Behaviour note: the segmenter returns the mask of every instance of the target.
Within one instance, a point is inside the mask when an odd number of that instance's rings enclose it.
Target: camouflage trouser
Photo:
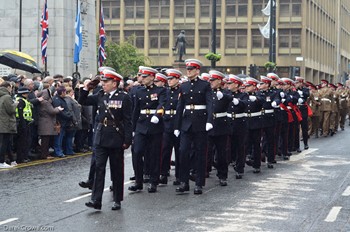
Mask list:
[[[345,109],[340,109],[339,113],[339,117],[340,127],[342,129],[344,129],[345,122],[347,113],[348,113],[348,109],[347,108]]]
[[[330,119],[330,127],[329,127],[333,132],[336,131],[337,131],[339,124],[339,113],[337,112],[331,112]]]
[[[327,135],[328,135],[330,127],[330,119],[331,111],[322,111],[321,114],[322,115],[321,118],[322,131],[322,135],[326,136]]]

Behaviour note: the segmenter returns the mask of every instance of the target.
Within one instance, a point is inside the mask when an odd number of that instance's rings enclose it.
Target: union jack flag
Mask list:
[[[99,67],[103,66],[103,62],[106,58],[105,45],[106,40],[106,36],[104,27],[104,23],[103,8],[101,4],[101,9],[99,21],[99,42],[98,57],[98,61]]]
[[[41,45],[42,57],[43,64],[45,64],[47,61],[47,55],[46,51],[47,49],[47,45],[49,34],[49,30],[48,15],[47,0],[45,0],[45,4],[43,10],[41,18],[41,21],[40,25],[42,29],[41,31],[42,31]]]

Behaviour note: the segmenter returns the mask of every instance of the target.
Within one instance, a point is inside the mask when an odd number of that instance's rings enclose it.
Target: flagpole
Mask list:
[[[99,38],[98,38],[100,42],[100,30],[101,24],[100,26],[101,22],[101,14],[102,0],[98,0],[99,2],[99,7],[98,5],[99,10],[98,8],[99,11],[98,16],[99,14],[98,29],[99,33],[98,34]],[[99,58],[100,58],[99,56],[99,52],[100,48],[98,48],[97,61],[97,66],[100,67]]]
[[[76,12],[78,15],[78,3],[79,5],[78,1],[80,0],[76,0]],[[78,72],[78,62],[74,65],[76,65],[76,72]],[[80,44],[80,46],[81,46],[81,45]]]
[[[212,3],[212,37],[211,52],[215,54],[216,54],[216,0],[213,0]],[[211,67],[213,70],[216,66],[216,61],[212,60],[211,63]]]
[[[269,41],[269,61],[275,63],[276,63],[276,27],[276,22],[275,24],[276,18],[275,20],[276,7],[275,0],[271,0],[270,7],[270,22]]]
[[[19,13],[19,50],[21,53],[22,43],[22,0],[20,0],[20,4],[19,8],[20,6]]]

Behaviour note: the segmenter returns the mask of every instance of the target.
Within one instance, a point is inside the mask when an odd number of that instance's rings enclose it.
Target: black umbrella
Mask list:
[[[26,71],[32,73],[41,73],[35,61],[32,57],[25,53],[12,50],[6,50],[0,52],[0,64],[3,64],[10,67],[14,69],[18,69]]]

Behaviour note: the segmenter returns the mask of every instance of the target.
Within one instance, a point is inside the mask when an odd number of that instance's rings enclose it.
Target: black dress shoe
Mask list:
[[[305,150],[309,149],[309,147],[310,146],[306,145],[304,147]]]
[[[179,179],[175,179],[177,180],[173,181],[173,185],[180,185],[181,183]]]
[[[93,209],[101,210],[101,209],[102,206],[100,202],[88,201],[90,202],[86,202],[85,205],[90,208],[95,208]]]
[[[93,184],[90,182],[88,181],[84,182],[86,181],[81,181],[80,183],[79,181],[79,186],[83,188],[87,188],[92,189]]]
[[[227,186],[227,180],[225,179],[220,179],[219,181],[219,185],[222,186]]]
[[[299,153],[301,153],[301,149],[299,148],[298,147],[296,151]]]
[[[152,185],[151,183],[148,187],[148,192],[151,193],[155,193],[157,190],[157,185],[152,183]]]
[[[189,191],[189,184],[187,183],[182,182],[179,187],[176,188],[176,192],[182,192]]]
[[[196,181],[196,174],[191,173],[189,177],[190,180],[192,181]]]
[[[289,160],[289,156],[286,156],[284,155],[282,156],[283,160]]]
[[[256,173],[260,173],[260,168],[254,168],[253,173],[258,174]]]
[[[129,180],[134,181],[136,178],[137,177],[133,176],[129,178]]]
[[[268,163],[267,166],[270,170],[271,169],[273,168],[273,164],[272,163]]]
[[[275,164],[278,162],[275,160],[274,160],[270,163]]]
[[[253,160],[247,160],[246,163],[248,166],[252,166],[253,164]]]
[[[114,210],[120,210],[121,208],[121,202],[119,201],[115,201],[117,202],[114,202],[111,209]]]
[[[143,189],[143,184],[136,184],[132,186],[130,186],[129,185],[128,190],[131,191],[135,192]]]
[[[202,187],[200,186],[195,186],[194,190],[194,194],[198,195],[201,194],[202,194]]]
[[[168,181],[168,180],[167,176],[163,175],[161,175],[160,178],[159,183],[161,184],[165,184],[166,185]]]

